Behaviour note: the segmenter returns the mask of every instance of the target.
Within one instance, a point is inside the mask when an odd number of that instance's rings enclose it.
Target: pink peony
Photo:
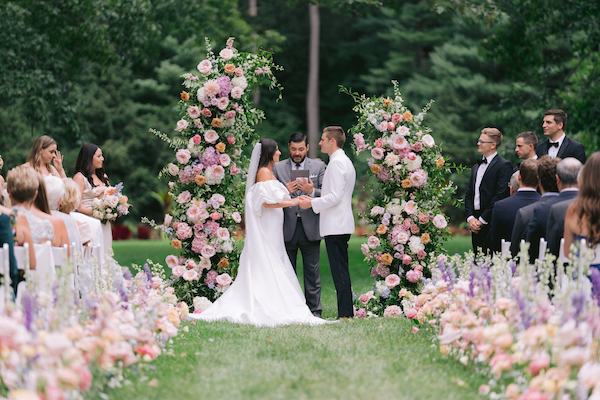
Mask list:
[[[216,251],[214,247],[210,245],[206,244],[201,250],[201,253],[202,257],[209,258],[213,257],[216,253]]]
[[[434,217],[432,223],[433,221],[434,226],[439,229],[443,229],[447,227],[448,224],[446,219],[443,215],[439,214]]]
[[[190,106],[187,111],[188,115],[193,119],[199,118],[201,114],[201,110],[196,106]]]
[[[378,160],[384,159],[383,158],[385,153],[383,149],[376,147],[371,150],[371,153],[372,157]]]
[[[406,273],[406,277],[410,283],[415,283],[419,281],[422,279],[423,275],[421,271],[413,270],[411,270]]]
[[[195,223],[199,220],[200,216],[200,208],[196,206],[192,206],[187,210],[186,214],[190,222]]]
[[[178,203],[183,204],[187,203],[191,200],[191,196],[190,192],[186,190],[186,191],[181,192],[178,196],[177,201]]]
[[[377,248],[380,244],[380,240],[376,237],[374,236],[370,236],[368,239],[367,243],[370,248],[373,249]]]
[[[213,173],[214,177],[218,179],[222,179],[224,176],[225,172],[224,168],[220,165],[214,165],[213,167],[212,165]]]
[[[174,278],[179,278],[183,276],[183,275],[186,271],[185,267],[177,265],[178,266],[173,267],[172,269],[172,273]]]
[[[182,119],[177,122],[175,130],[179,131],[180,132],[187,128],[189,125],[188,121],[183,119]]]
[[[190,160],[191,156],[191,154],[189,150],[185,149],[181,149],[177,151],[176,156],[177,161],[181,164],[185,164]]]
[[[227,273],[223,273],[216,278],[216,282],[219,286],[223,287],[231,285],[232,279]]]
[[[198,64],[197,69],[198,69],[200,73],[205,74],[205,75],[210,73],[212,68],[212,66],[211,62],[207,60],[203,60]]]
[[[183,275],[183,279],[187,281],[194,281],[199,279],[199,275],[197,271],[192,269],[189,269],[185,271]]]
[[[410,133],[409,129],[405,126],[401,126],[396,129],[396,133],[397,133],[402,136],[406,136],[410,134]]]
[[[391,305],[385,308],[383,316],[386,318],[393,318],[398,317],[402,315],[402,310],[399,306],[395,305]]]
[[[418,313],[416,309],[414,308],[407,310],[406,315],[406,316],[408,319],[412,319],[416,318]]]
[[[398,275],[394,274],[389,274],[385,279],[385,283],[388,288],[391,289],[396,286],[400,284],[400,279]]]
[[[168,255],[165,260],[166,262],[168,267],[172,269],[173,268],[179,264],[178,257],[177,257],[174,255]]]

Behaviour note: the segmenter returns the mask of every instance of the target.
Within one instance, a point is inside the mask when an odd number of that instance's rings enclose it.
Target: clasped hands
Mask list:
[[[480,220],[476,218],[472,218],[469,222],[469,226],[471,231],[476,234],[480,231],[483,224]]]

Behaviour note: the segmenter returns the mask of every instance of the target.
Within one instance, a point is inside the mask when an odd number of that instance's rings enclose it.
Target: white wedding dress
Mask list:
[[[283,234],[283,208],[263,208],[263,203],[274,204],[290,198],[287,189],[277,179],[255,183],[247,193],[245,203],[246,235],[237,277],[228,290],[213,304],[200,314],[190,314],[190,318],[205,321],[227,320],[231,322],[261,326],[272,326],[292,324],[318,325],[332,322],[313,316],[307,305],[296,276],[285,249]]]

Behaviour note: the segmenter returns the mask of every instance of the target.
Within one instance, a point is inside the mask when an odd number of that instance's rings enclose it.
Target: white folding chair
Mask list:
[[[502,257],[506,258],[510,258],[511,254],[510,250],[511,242],[504,239],[501,239],[501,253]]]
[[[68,247],[66,244],[62,247],[52,247],[52,252],[55,266],[62,266],[67,264],[71,261],[68,255]]]
[[[17,262],[17,266],[19,270],[23,270],[26,280],[30,272],[30,266],[29,247],[29,243],[24,243],[23,246],[14,246],[14,254]],[[17,291],[17,304],[20,304],[20,300],[22,299],[22,294],[25,289],[26,291],[26,282],[18,282]]]
[[[540,264],[540,266],[542,262],[545,261],[545,255],[547,247],[547,242],[544,238],[540,238],[539,247],[538,257],[538,261]]]
[[[560,243],[558,259],[558,262],[567,263],[568,263],[569,260],[567,256],[565,255],[564,248],[565,239],[563,238],[561,238]]]

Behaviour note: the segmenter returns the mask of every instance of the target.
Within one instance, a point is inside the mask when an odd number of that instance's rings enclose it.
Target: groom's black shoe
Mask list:
[[[312,312],[313,316],[318,317],[316,318],[321,318],[321,312],[313,312],[313,314]]]

